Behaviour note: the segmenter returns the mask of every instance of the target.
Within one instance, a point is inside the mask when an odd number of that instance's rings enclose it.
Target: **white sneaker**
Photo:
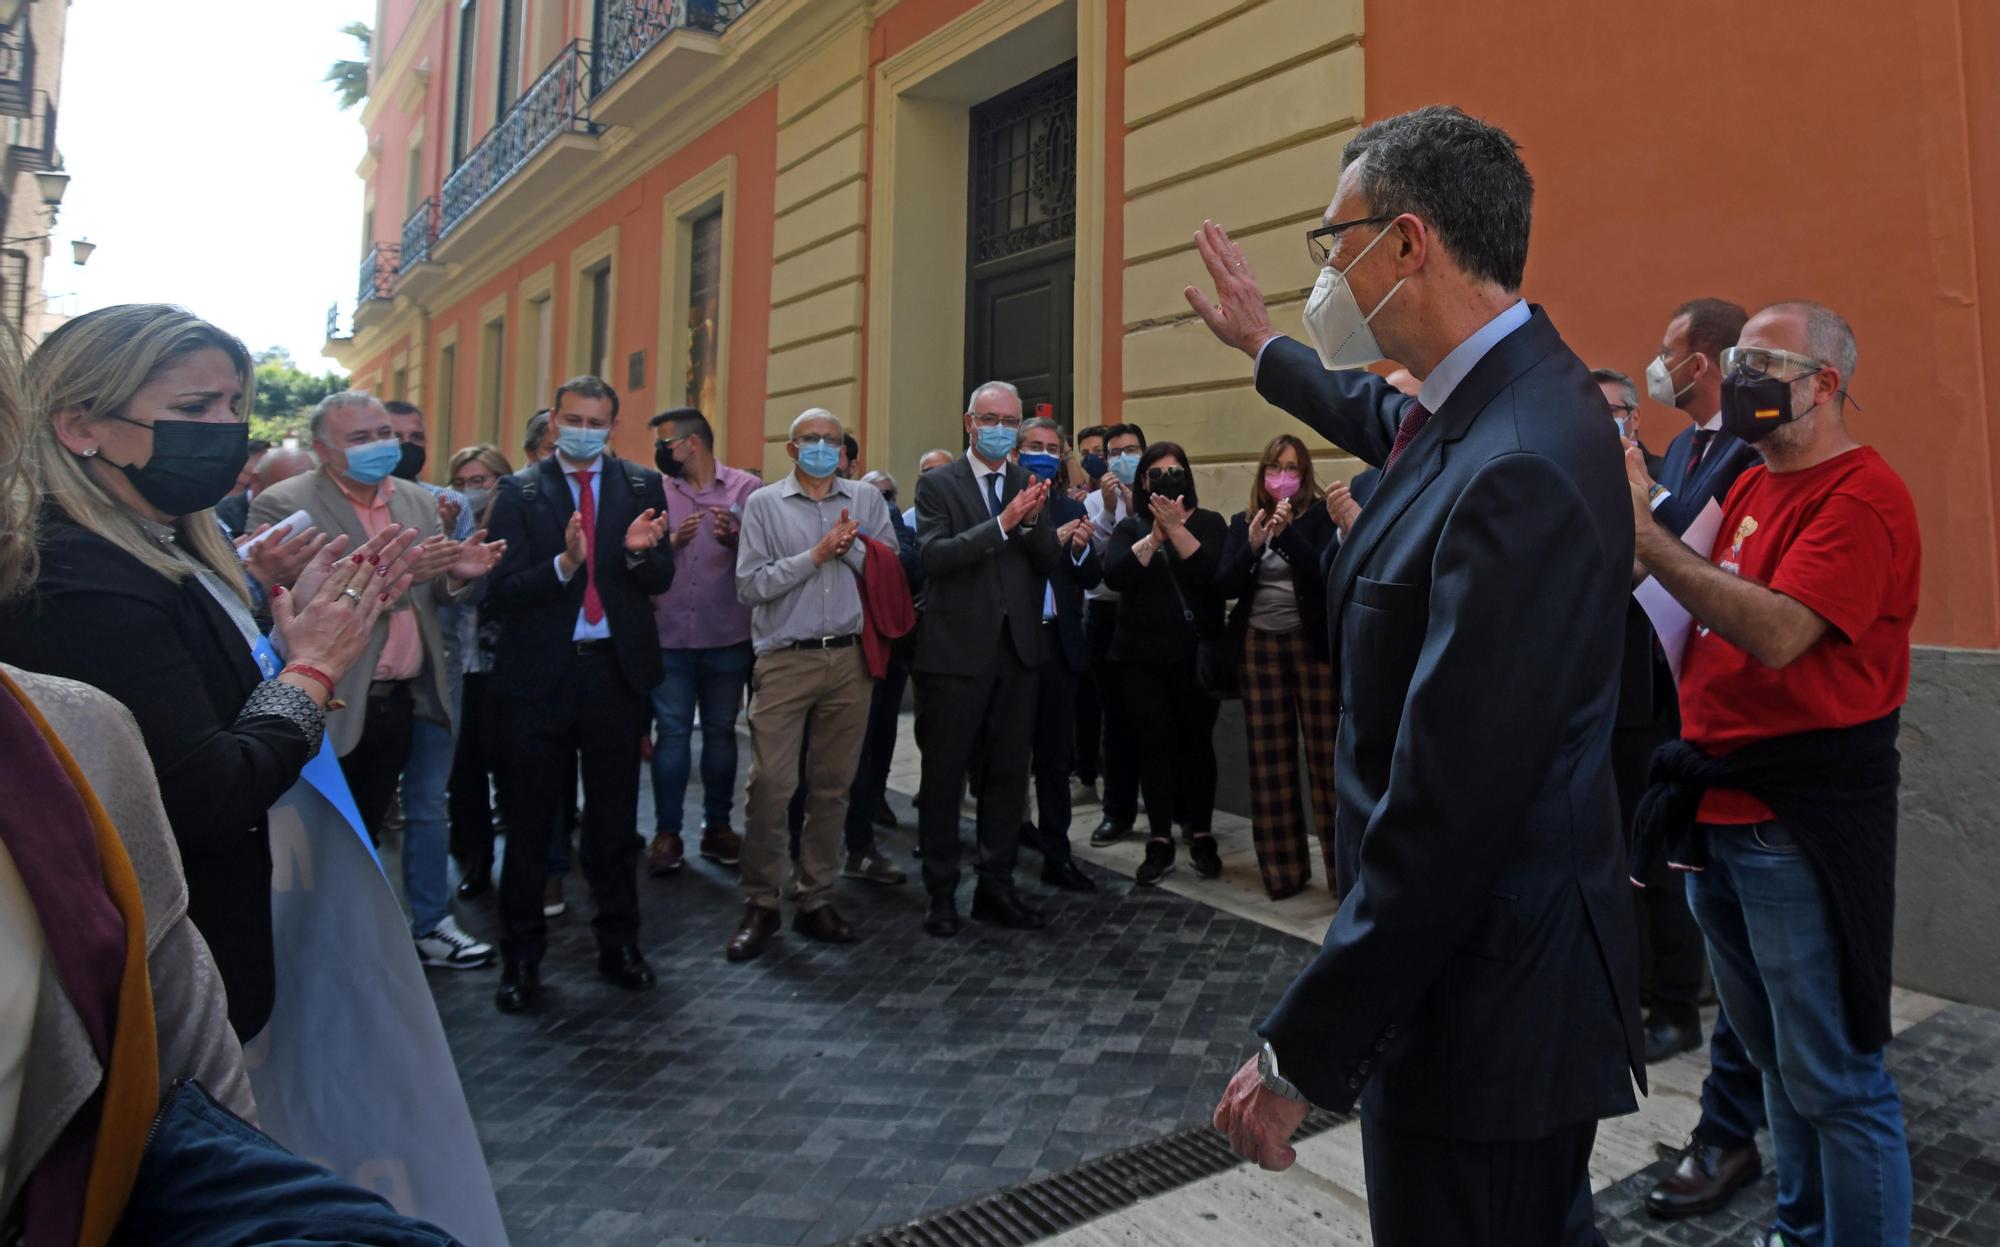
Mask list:
[[[462,931],[450,915],[446,915],[432,932],[415,937],[415,944],[423,965],[459,969],[479,968],[490,964],[494,954],[493,948]]]

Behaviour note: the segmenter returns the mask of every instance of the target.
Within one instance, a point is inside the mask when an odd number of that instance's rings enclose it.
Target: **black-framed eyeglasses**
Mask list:
[[[1149,484],[1181,478],[1186,475],[1186,469],[1178,465],[1166,464],[1168,465],[1156,465],[1148,469],[1147,478]]]
[[[1337,249],[1339,236],[1348,229],[1365,225],[1385,224],[1395,219],[1397,214],[1387,214],[1355,219],[1307,231],[1308,253],[1314,266],[1323,268],[1330,264],[1333,251]]]
[[[1634,405],[1629,405],[1620,404],[1610,406],[1615,417],[1627,417],[1635,413],[1639,409]]]
[[[682,434],[658,437],[657,440],[658,444],[673,450],[694,435],[690,433],[682,433]]]

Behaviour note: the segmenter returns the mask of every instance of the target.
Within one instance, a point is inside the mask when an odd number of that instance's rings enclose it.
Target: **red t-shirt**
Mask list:
[[[1921,550],[1913,503],[1903,482],[1873,448],[1861,447],[1803,471],[1775,475],[1759,464],[1744,472],[1727,496],[1722,527],[1711,559],[1725,570],[1762,584],[1809,607],[1831,625],[1831,630],[1789,667],[1774,670],[1715,633],[1697,626],[1686,650],[1679,693],[1685,739],[1715,757],[1754,742],[1811,730],[1848,727],[1878,719],[1904,704],[1910,673],[1910,632],[1917,606]],[[1704,823],[1743,824],[1769,820],[1773,812],[1748,793],[1714,788],[1705,795],[1698,816]]]

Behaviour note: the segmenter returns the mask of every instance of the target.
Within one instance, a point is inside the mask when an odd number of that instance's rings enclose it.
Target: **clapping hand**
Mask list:
[[[245,568],[265,589],[294,584],[303,571],[329,544],[332,538],[319,532],[316,527],[308,527],[302,532],[293,535],[287,525],[270,532],[269,525],[264,525],[235,543],[239,550],[257,540],[244,559]]]
[[[460,501],[444,494],[437,497],[437,514],[441,529],[447,533],[454,532],[460,515]]]
[[[812,562],[817,566],[846,555],[850,550],[859,533],[859,525],[851,519],[848,510],[842,509],[839,519],[821,538],[811,551]]]
[[[336,561],[324,549],[299,579],[300,586],[313,579],[316,590],[310,595],[276,589],[273,598],[273,634],[278,648],[290,661],[313,667],[336,682],[365,651],[375,620],[404,594],[413,582],[409,569],[418,558],[414,529],[407,530],[382,546],[380,552],[359,552]]]
[[[1360,504],[1352,498],[1349,485],[1345,482],[1336,481],[1329,486],[1326,493],[1326,506],[1330,516],[1344,538],[1359,518],[1361,511]]]
[[[424,583],[449,570],[460,556],[460,543],[440,534],[428,538],[416,547],[416,553],[409,570],[414,583]]]
[[[1248,522],[1248,537],[1250,546],[1253,551],[1262,551],[1272,533],[1272,522],[1266,511],[1260,508]]]
[[[1271,515],[1269,530],[1269,539],[1276,540],[1287,529],[1293,517],[1292,501],[1288,498],[1280,501]]]
[[[486,529],[480,529],[460,545],[460,556],[448,569],[450,579],[462,583],[474,581],[491,572],[505,553],[506,543],[503,539],[485,543]]]
[[[565,548],[560,558],[565,565],[565,579],[574,576],[576,570],[585,565],[588,559],[588,543],[580,511],[572,513],[565,530]]]
[[[627,553],[642,554],[655,548],[665,538],[668,518],[665,512],[649,508],[638,516],[628,528],[624,543]]]
[[[1183,500],[1167,498],[1157,494],[1151,494],[1148,499],[1153,518],[1160,529],[1169,533],[1183,527],[1192,510]]]
[[[693,512],[675,527],[670,538],[672,549],[677,552],[686,548],[698,533],[701,524],[702,512]]]
[[[999,518],[1003,532],[1010,533],[1024,523],[1033,523],[1039,516],[1048,496],[1050,487],[1048,482],[1038,478],[1021,490],[1003,509]]]
[[[1082,553],[1087,548],[1091,533],[1091,522],[1086,518],[1078,518],[1062,526],[1058,531],[1058,542],[1060,546],[1067,546],[1073,555]]]
[[[719,543],[733,548],[740,533],[740,520],[728,510],[718,507],[710,508],[714,535]]]
[[[1107,516],[1115,515],[1119,505],[1126,495],[1125,487],[1107,470],[1102,479],[1100,489],[1104,511]]]
[[[1644,452],[1635,443],[1627,442],[1624,454],[1626,470],[1634,509],[1635,525],[1642,528],[1652,517],[1652,493],[1655,483],[1647,470]]]

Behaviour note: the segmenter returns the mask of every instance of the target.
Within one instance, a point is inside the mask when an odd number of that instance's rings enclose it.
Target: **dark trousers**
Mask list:
[[[503,774],[503,733],[500,719],[501,703],[494,697],[489,673],[469,672],[463,678],[460,721],[448,791],[449,849],[468,878],[490,875],[493,861],[494,833],[491,786],[494,778]]]
[[[550,837],[575,789],[563,787],[568,771],[563,755],[577,756],[585,796],[580,857],[597,908],[592,924],[600,949],[635,943],[638,929],[636,867],[640,841],[636,830],[641,743],[650,707],[646,694],[630,688],[608,643],[582,652],[567,649],[556,658],[566,670],[548,699],[509,699],[506,704],[508,781],[501,788],[508,838],[500,885],[504,951],[509,958],[539,963],[546,946],[546,923],[542,911]]]
[[[1109,656],[1116,628],[1118,601],[1097,600],[1086,603],[1085,625],[1091,676],[1101,712],[1103,815],[1118,826],[1131,827],[1137,820],[1139,800],[1139,766],[1137,738],[1116,663]]]
[[[906,656],[900,652],[900,641],[898,652],[893,655],[883,678],[875,682],[863,747],[849,801],[844,832],[846,850],[852,856],[869,856],[877,852],[873,811],[884,796],[897,738],[901,706],[910,674]]]
[[[1719,1010],[1710,1041],[1711,1068],[1701,1087],[1702,1114],[1694,1132],[1705,1141],[1725,1148],[1740,1149],[1751,1146],[1757,1132],[1767,1124],[1763,1076],[1751,1061],[1739,1037],[1730,1026],[1726,1012]]]
[[[1650,861],[1632,861],[1632,874],[1644,887],[1634,890],[1640,941],[1641,993],[1657,1016],[1678,1026],[1699,1027],[1699,1001],[1706,955],[1702,935],[1689,908],[1684,877],[1668,866],[1663,843]],[[1646,787],[1652,753],[1663,743],[1678,736],[1678,715],[1670,711],[1658,724],[1617,728],[1613,740],[1613,771],[1630,849],[1632,818]]]
[[[930,895],[954,895],[961,880],[960,803],[969,766],[981,741],[993,742],[982,760],[977,830],[979,885],[991,891],[1012,892],[1029,768],[1029,751],[1021,747],[1034,723],[1037,673],[1023,664],[1004,628],[997,652],[984,671],[968,674],[918,673],[922,694],[918,707],[917,738],[923,742],[923,763],[918,806],[924,882]]]
[[[1101,772],[1103,717],[1096,672],[1092,669],[1076,675],[1075,711],[1073,717],[1073,772],[1078,780],[1088,785],[1096,785]]]
[[[1219,703],[1202,690],[1196,678],[1193,657],[1178,663],[1118,663],[1122,693],[1136,733],[1140,787],[1152,838],[1171,839],[1176,820],[1192,833],[1210,830],[1218,775],[1212,735],[1219,713]]]
[[[1050,656],[1039,672],[1032,745],[1032,773],[1036,786],[1037,830],[1046,865],[1057,866],[1072,859],[1069,833],[1071,822],[1070,765],[1072,757],[1079,678],[1062,657],[1062,648],[1053,623],[1044,623]]]
[[[1370,1221],[1375,1247],[1601,1247],[1606,1242],[1595,1226],[1588,1167],[1597,1127],[1595,1121],[1573,1126],[1537,1140],[1488,1142],[1433,1138],[1400,1131],[1376,1121],[1372,1112],[1360,1115]]]
[[[394,799],[400,777],[411,753],[414,701],[409,681],[399,681],[388,687],[381,695],[370,694],[365,710],[366,720],[360,740],[339,761],[367,832],[379,845],[382,825]]]

